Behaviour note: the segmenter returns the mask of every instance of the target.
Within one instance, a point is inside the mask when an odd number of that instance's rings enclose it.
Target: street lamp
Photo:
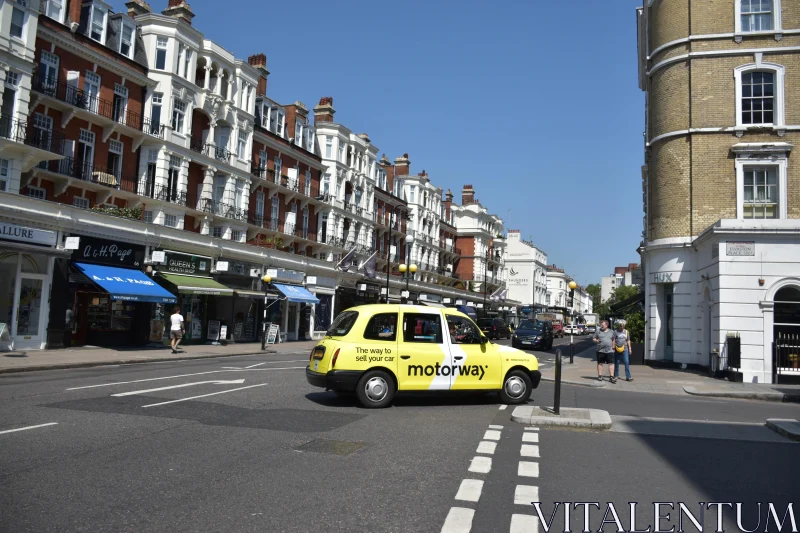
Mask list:
[[[389,303],[389,291],[391,272],[391,254],[392,232],[392,227],[393,225],[392,220],[395,216],[397,209],[403,209],[407,211],[407,207],[402,204],[397,204],[392,210],[390,214],[389,223],[389,231],[388,235],[389,249],[390,250],[387,259],[387,275],[386,298],[386,303]],[[406,239],[407,242],[413,242],[413,237],[407,234]],[[410,237],[411,241],[408,240]]]
[[[573,364],[574,358],[574,348],[573,344],[575,324],[574,325],[574,321],[570,329],[570,364]],[[568,287],[570,290],[570,298],[571,306],[574,310],[574,291],[578,284],[573,280],[568,283]]]
[[[407,301],[410,294],[409,289],[409,283],[410,279],[418,269],[417,264],[410,264],[411,246],[414,239],[412,235],[407,235],[405,240],[407,244],[407,262],[399,265],[400,272],[406,274],[406,289],[403,298]]]

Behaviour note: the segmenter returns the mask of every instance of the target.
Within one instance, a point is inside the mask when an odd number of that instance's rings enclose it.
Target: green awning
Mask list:
[[[164,279],[177,287],[179,293],[185,294],[206,295],[213,295],[232,296],[234,290],[225,286],[210,278],[167,273],[158,274]]]

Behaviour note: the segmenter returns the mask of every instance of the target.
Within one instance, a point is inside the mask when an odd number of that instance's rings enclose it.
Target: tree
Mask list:
[[[601,302],[601,289],[600,284],[590,284],[586,287],[586,291],[592,298],[593,304],[596,308]]]
[[[614,290],[609,301],[610,304],[621,302],[638,294],[639,292],[638,286],[635,285],[619,286]]]

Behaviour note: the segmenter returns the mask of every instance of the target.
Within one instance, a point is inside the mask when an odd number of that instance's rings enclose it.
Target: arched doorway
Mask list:
[[[775,356],[774,367],[776,382],[800,381],[800,286],[788,285],[778,290],[774,297],[774,313],[773,332]]]

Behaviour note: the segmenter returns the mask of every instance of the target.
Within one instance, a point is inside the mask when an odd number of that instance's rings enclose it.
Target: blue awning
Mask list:
[[[112,300],[119,300],[139,302],[166,303],[177,303],[176,297],[156,283],[142,272],[137,270],[81,263],[73,263],[79,269],[93,282],[109,293]]]
[[[273,283],[272,285],[285,295],[288,301],[310,304],[320,304],[319,300],[311,293],[303,287],[291,285],[285,285]]]

